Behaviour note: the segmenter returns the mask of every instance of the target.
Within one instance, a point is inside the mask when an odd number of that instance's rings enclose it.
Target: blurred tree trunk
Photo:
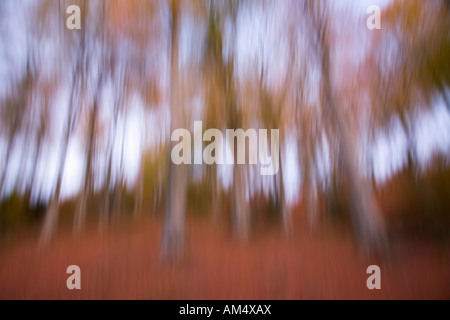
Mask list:
[[[36,147],[34,151],[34,160],[33,167],[31,175],[31,180],[29,186],[26,191],[25,197],[25,201],[29,204],[30,204],[32,192],[33,192],[34,186],[36,180],[37,170],[37,164],[38,164],[41,151],[42,142],[45,132],[45,124],[46,118],[42,116],[40,121],[40,125],[36,139]]]
[[[441,90],[444,101],[448,111],[450,112],[450,95],[448,91],[450,90],[450,89],[442,88]]]
[[[105,183],[104,188],[104,197],[103,206],[100,213],[99,218],[99,231],[102,232],[106,229],[109,222],[110,210],[110,189],[112,169],[113,152],[113,148],[115,140],[115,134],[114,132],[109,152],[108,160],[108,164]]]
[[[44,223],[41,231],[40,238],[39,242],[41,246],[49,243],[55,231],[56,226],[58,221],[59,209],[59,200],[62,182],[65,162],[67,153],[68,145],[70,134],[66,134],[62,149],[58,166],[57,182],[56,187],[54,194],[46,211],[44,219]]]
[[[236,140],[233,144],[234,146],[233,155],[234,159],[233,170],[232,197],[231,196],[232,204],[231,206],[232,210],[232,223],[234,231],[238,238],[244,240],[248,240],[250,225],[250,207],[247,198],[247,182],[246,165],[238,164],[237,161],[238,148],[244,148],[243,153],[245,153],[245,143],[242,145],[238,145]],[[234,99],[234,93],[228,91],[229,107],[234,115],[231,127],[236,130],[242,126],[237,124],[242,122],[241,117],[237,115],[240,113],[237,109],[236,103]],[[228,76],[232,78],[232,75]]]
[[[273,183],[275,195],[275,199],[276,207],[282,223],[282,230],[285,235],[289,235],[292,225],[292,219],[290,211],[287,206],[285,192],[283,171],[282,152],[280,147],[280,143],[278,140],[278,162],[279,170],[277,174],[273,175]],[[273,118],[274,122],[271,126],[270,124],[269,127],[277,127],[279,128],[282,124],[276,112],[273,112]],[[268,146],[271,148],[271,145]],[[272,162],[274,161],[272,158]]]
[[[246,171],[245,165],[241,165],[237,164],[236,152],[237,148],[235,148],[235,163],[233,166],[233,176],[232,197],[232,201],[233,225],[234,231],[238,238],[242,240],[247,240],[249,235],[250,223],[250,210],[246,195],[247,193],[247,188],[245,169]]]
[[[122,197],[124,182],[124,159],[125,143],[126,129],[124,128],[122,143],[121,148],[121,153],[119,165],[118,179],[116,181],[114,188],[114,199],[113,212],[113,220],[116,221],[120,218],[122,207]],[[126,118],[124,122],[126,123]]]
[[[182,255],[184,246],[184,229],[185,221],[187,170],[185,164],[175,165],[171,160],[170,153],[175,144],[172,140],[168,151],[169,171],[169,181],[165,222],[162,240],[161,255],[162,259],[172,259],[170,258],[180,259]],[[177,0],[170,1],[171,19],[171,37],[170,94],[171,118],[171,131],[180,128],[184,128],[184,115],[180,92],[179,75],[179,18],[180,2]]]
[[[226,62],[223,55],[224,21],[228,18],[235,26],[237,13],[238,3],[234,3],[223,7],[221,3],[211,2],[209,8],[206,41],[205,72],[207,79],[208,90],[207,99],[208,103],[206,121],[208,127],[221,128],[225,125],[229,128],[237,130],[242,127],[242,111],[239,110],[234,86],[234,61],[231,55]],[[237,144],[233,142],[234,150],[233,179],[230,200],[232,226],[234,233],[240,238],[245,240],[248,236],[250,223],[249,219],[250,209],[247,199],[247,174],[245,166],[237,164]],[[214,220],[218,221],[220,210],[218,176],[217,164],[213,164],[207,168],[207,176],[208,182],[211,187],[211,208]]]
[[[55,190],[51,198],[44,217],[44,222],[41,230],[39,242],[40,246],[47,245],[51,240],[57,226],[59,213],[59,201],[68,149],[70,138],[77,122],[80,108],[80,100],[79,102],[84,77],[82,65],[82,61],[85,50],[85,32],[82,32],[80,40],[81,44],[78,54],[74,72],[69,104],[64,137],[59,158],[57,174],[57,181]]]
[[[84,58],[86,51],[86,28],[82,28],[79,34],[79,43],[77,47],[77,54],[74,63],[73,77],[71,90],[66,124],[64,128],[65,132],[59,157],[56,187],[46,211],[43,224],[40,235],[39,246],[47,245],[50,241],[55,232],[59,216],[59,201],[68,149],[70,138],[77,123],[80,112],[80,97],[84,83],[85,77],[85,63]],[[86,0],[80,1],[82,21],[85,21],[88,10]],[[64,37],[63,33],[64,27],[62,27],[60,36]],[[61,14],[61,3],[59,3],[59,11]]]
[[[31,153],[28,141],[32,140],[31,127],[31,123],[29,122],[25,122],[24,125],[24,133],[25,141],[26,148],[22,148],[22,152],[21,152],[19,168],[21,168],[21,169],[16,180],[15,179],[15,184],[13,188],[15,190],[20,190],[22,186],[26,185],[28,176],[27,175],[26,164],[27,160],[30,156],[30,152]],[[27,202],[25,205],[28,206]]]
[[[89,121],[87,141],[86,158],[84,181],[82,190],[80,192],[74,219],[73,231],[75,236],[79,236],[84,226],[86,218],[87,203],[88,197],[93,186],[92,175],[92,162],[94,153],[95,141],[95,130],[97,118],[99,99],[101,86],[100,84],[97,88]]]
[[[15,138],[19,130],[23,125],[23,115],[29,110],[25,109],[29,106],[29,93],[34,84],[37,80],[36,73],[33,71],[35,65],[31,66],[30,56],[28,56],[26,70],[22,78],[18,84],[17,90],[6,101],[4,108],[6,109],[4,114],[1,116],[6,118],[2,120],[2,124],[8,128],[8,139],[6,151],[6,158],[0,181],[0,199],[5,187],[6,180],[8,169],[7,171],[10,162]]]
[[[358,168],[358,154],[356,149],[358,132],[352,130],[353,126],[347,122],[342,113],[342,109],[337,106],[334,99],[330,73],[330,48],[326,17],[324,17],[320,24],[317,25],[317,39],[319,43],[322,68],[322,80],[324,99],[324,105],[329,116],[336,124],[338,137],[342,151],[342,159],[344,171],[348,178],[349,186],[350,187],[347,193],[351,206],[352,219],[356,234],[356,236],[363,248],[370,250],[382,250],[385,243],[385,233],[384,222],[376,199],[371,186],[360,174]]]
[[[59,212],[59,200],[61,189],[68,147],[71,134],[75,124],[76,113],[78,112],[78,104],[75,99],[78,99],[77,95],[79,94],[77,87],[80,80],[74,79],[71,91],[71,96],[69,104],[69,108],[67,118],[67,122],[65,128],[65,133],[59,158],[57,176],[57,181],[55,191],[50,201],[50,203],[46,211],[44,218],[44,222],[41,230],[39,243],[41,247],[49,243],[55,231],[57,225]]]
[[[142,210],[143,200],[144,178],[143,173],[144,173],[143,166],[141,163],[141,168],[139,171],[138,176],[138,180],[136,184],[135,195],[134,214],[133,213],[134,218],[138,217]],[[156,189],[155,187],[154,193],[156,193]]]
[[[205,46],[206,45],[203,69],[207,89],[206,98],[207,102],[206,115],[206,124],[207,128],[223,128],[224,92],[226,92],[222,54],[222,31],[219,25],[219,17],[215,10],[218,9],[212,2],[209,8],[207,33]],[[211,207],[213,222],[219,222],[220,208],[218,200],[218,168],[216,163],[211,164],[206,167],[207,184],[209,185],[211,192]]]
[[[305,129],[301,134],[301,139],[299,139],[298,149],[299,151],[299,158],[302,159],[303,193],[303,203],[305,208],[306,216],[308,227],[311,232],[315,232],[317,226],[318,216],[315,194],[315,187],[313,179],[314,177],[314,166],[313,164],[314,160],[313,151],[309,147],[310,145],[307,140],[306,135]]]
[[[124,102],[120,99],[117,101],[115,101],[113,116],[113,125],[112,136],[108,152],[108,164],[107,168],[106,179],[104,187],[104,196],[103,205],[99,217],[99,231],[102,232],[106,229],[109,222],[109,218],[111,213],[110,198],[110,188],[112,172],[112,167],[114,146],[116,141],[116,134],[119,111],[120,105]],[[117,90],[121,91],[126,89],[118,87]]]
[[[291,213],[288,207],[287,207],[285,191],[284,180],[283,166],[281,154],[281,149],[279,155],[279,171],[276,177],[279,176],[278,181],[278,185],[276,189],[278,190],[278,206],[281,214],[283,227],[283,232],[287,235],[291,234],[292,226],[292,218]]]
[[[211,186],[211,209],[213,214],[213,218],[214,222],[218,223],[220,221],[221,211],[219,192],[218,181],[218,168],[216,163],[213,164],[206,169],[210,169],[210,179],[209,179]]]
[[[266,73],[263,66],[259,81],[259,92],[261,103],[262,120],[266,128],[283,130],[284,123],[282,118],[282,114],[285,102],[289,89],[290,84],[292,80],[292,72],[288,72],[284,80],[281,93],[278,97],[274,96],[264,82]],[[280,140],[278,140],[278,144],[276,148],[278,149],[278,158],[279,172],[273,176],[273,184],[275,196],[275,202],[277,210],[281,219],[283,231],[285,235],[289,234],[291,227],[291,215],[286,203],[284,184],[283,168],[281,146]],[[290,60],[294,61],[294,51],[291,47],[291,53]],[[272,149],[272,140],[270,137],[269,144],[269,148]]]
[[[231,206],[232,210],[232,224],[234,231],[238,238],[245,240],[248,238],[250,229],[250,207],[247,198],[247,177],[246,170],[247,166],[238,164],[237,161],[238,148],[244,148],[243,154],[246,154],[245,150],[246,144],[238,145],[236,140],[233,143],[234,148],[233,153],[234,164],[233,165],[233,175],[232,194],[231,198],[232,202]],[[223,67],[224,85],[226,96],[228,114],[229,122],[228,120],[229,128],[236,130],[242,128],[243,120],[243,113],[239,109],[234,84],[234,62],[233,58],[230,58],[226,66]]]
[[[12,136],[11,134],[8,139],[7,147],[6,152],[6,159],[4,163],[4,166],[0,180],[0,199],[3,192],[6,180],[7,172],[7,170],[9,165],[11,154],[14,138],[13,134]]]

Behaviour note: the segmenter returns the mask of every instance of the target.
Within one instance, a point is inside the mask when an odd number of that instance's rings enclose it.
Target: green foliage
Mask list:
[[[30,221],[30,217],[24,200],[18,193],[13,193],[6,198],[4,198],[0,205],[0,232],[4,232],[8,230],[16,230],[23,225],[27,225]]]
[[[142,203],[142,208],[149,210],[160,209],[165,203],[166,194],[168,178],[168,171],[167,154],[168,150],[165,145],[157,150],[149,151],[145,153],[142,160],[143,162],[139,179],[142,179],[143,187],[142,192],[143,196]]]
[[[208,215],[210,214],[209,210],[211,206],[212,193],[207,181],[203,180],[203,181],[195,183],[189,183],[187,190],[187,207],[188,211],[200,215]]]

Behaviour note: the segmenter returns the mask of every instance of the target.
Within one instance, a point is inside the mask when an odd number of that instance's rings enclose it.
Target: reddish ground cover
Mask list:
[[[450,298],[450,246],[423,241],[406,241],[393,243],[388,257],[378,258],[364,258],[359,254],[349,233],[338,229],[322,230],[312,235],[305,230],[297,230],[287,239],[274,230],[257,234],[246,243],[241,243],[233,239],[226,230],[200,221],[189,221],[187,233],[186,256],[179,265],[162,264],[159,259],[159,248],[162,229],[162,220],[148,219],[109,230],[105,235],[99,235],[95,229],[88,230],[81,240],[74,240],[63,230],[57,235],[53,244],[43,250],[37,250],[36,235],[29,233],[25,236],[4,238],[0,247],[0,299],[324,299],[371,299]],[[366,267],[374,263],[381,267],[381,290],[369,291],[366,286]],[[81,267],[81,290],[68,290],[66,286],[66,267],[73,264]]]

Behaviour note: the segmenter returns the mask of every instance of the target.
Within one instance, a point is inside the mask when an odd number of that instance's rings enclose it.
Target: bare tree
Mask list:
[[[55,231],[58,222],[59,212],[59,203],[63,178],[69,142],[78,122],[80,110],[80,97],[82,93],[83,83],[85,78],[84,73],[85,69],[83,65],[83,61],[86,49],[86,31],[82,28],[80,32],[73,38],[68,38],[69,42],[64,42],[64,49],[71,53],[69,56],[73,57],[71,74],[73,74],[71,86],[65,125],[63,129],[63,138],[59,156],[56,185],[45,214],[39,241],[41,247],[49,243]],[[82,18],[85,19],[87,10],[81,10]],[[81,3],[83,9],[86,7],[86,2]]]
[[[184,244],[184,227],[185,221],[186,199],[187,170],[184,164],[176,165],[170,160],[170,152],[175,144],[171,142],[171,147],[168,153],[168,160],[170,163],[169,173],[168,200],[166,210],[166,216],[162,240],[161,255],[163,259],[169,259],[173,258],[178,259],[182,256]],[[179,0],[170,0],[170,19],[171,44],[170,75],[170,92],[171,130],[184,127],[184,109],[182,105],[180,90],[179,61],[180,15],[180,8],[181,4]]]
[[[342,165],[349,182],[349,200],[351,204],[352,219],[357,237],[364,248],[371,250],[378,250],[383,248],[386,240],[384,223],[376,198],[368,181],[361,177],[358,168],[358,153],[356,139],[358,133],[351,130],[355,128],[344,116],[341,108],[337,106],[336,99],[333,93],[333,85],[331,75],[332,69],[330,56],[332,51],[332,46],[329,28],[330,22],[330,18],[327,11],[327,3],[323,1],[305,3],[312,28],[312,44],[315,48],[321,69],[321,77],[323,100],[322,104],[325,112],[329,117],[329,123],[335,123],[336,133],[342,153]]]

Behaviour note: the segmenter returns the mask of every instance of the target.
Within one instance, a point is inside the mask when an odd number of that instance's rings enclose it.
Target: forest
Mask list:
[[[450,1],[446,0],[281,0],[97,0],[2,0],[0,4],[0,299],[32,298],[193,299],[450,298]],[[83,290],[68,291],[65,286],[67,265],[78,264],[83,275]],[[369,291],[366,287],[366,267],[376,264],[382,268],[382,290]],[[381,7],[380,29],[368,29],[368,7]],[[68,29],[70,15],[66,8],[79,7],[79,28]]]

